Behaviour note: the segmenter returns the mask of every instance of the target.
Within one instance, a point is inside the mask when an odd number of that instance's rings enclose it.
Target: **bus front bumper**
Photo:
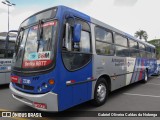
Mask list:
[[[58,95],[54,93],[50,92],[43,94],[30,94],[24,93],[20,91],[19,91],[13,87],[12,83],[10,83],[10,89],[12,93],[13,98],[21,102],[22,102],[27,105],[39,110],[44,111],[48,111],[57,112],[58,110]]]

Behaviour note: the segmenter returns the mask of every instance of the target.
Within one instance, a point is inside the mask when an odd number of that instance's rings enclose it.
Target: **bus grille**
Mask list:
[[[25,90],[34,90],[34,87],[30,86],[17,83],[15,83],[16,86]]]

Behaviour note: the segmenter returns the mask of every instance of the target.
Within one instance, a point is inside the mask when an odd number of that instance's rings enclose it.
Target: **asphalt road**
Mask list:
[[[109,99],[107,101],[103,106],[97,107],[94,106],[89,102],[76,106],[70,109],[63,112],[61,113],[64,114],[65,112],[72,111],[76,111],[77,116],[86,112],[87,111],[160,111],[160,77],[151,77],[148,82],[144,84],[140,82],[133,84],[117,90],[113,92],[109,95]],[[25,105],[22,103],[17,101],[12,98],[11,93],[9,89],[9,85],[1,85],[0,88],[0,111],[5,111],[3,110],[10,111],[34,111],[36,112],[37,110]],[[4,118],[0,118],[0,119],[5,120],[31,120],[33,119],[27,118]],[[128,120],[128,119],[121,117],[123,118],[116,118],[118,117],[111,118],[105,117],[101,117],[101,119],[107,120],[105,119],[113,120],[111,119],[118,120]],[[68,118],[66,119],[81,119],[85,120],[91,119],[88,117],[71,117],[73,118]],[[56,117],[54,118],[37,118],[37,120],[44,120],[59,119]],[[141,119],[150,120],[151,118],[139,118]],[[135,120],[135,118],[128,118],[131,120]],[[159,120],[160,118],[153,118]],[[98,119],[96,118],[91,118],[93,119]],[[83,111],[84,112],[79,112],[79,111]],[[67,118],[63,118],[63,119],[67,120],[65,119]]]

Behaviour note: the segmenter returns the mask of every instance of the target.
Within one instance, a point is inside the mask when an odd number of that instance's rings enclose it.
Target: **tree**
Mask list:
[[[146,42],[148,38],[148,36],[147,32],[143,30],[140,30],[135,32],[135,37],[139,38],[141,41],[142,37]]]

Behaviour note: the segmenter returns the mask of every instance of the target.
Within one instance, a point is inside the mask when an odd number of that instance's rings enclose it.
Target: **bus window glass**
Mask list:
[[[140,50],[144,50],[145,52],[145,46],[143,44],[139,43],[139,48]]]
[[[80,50],[81,52],[90,53],[91,49],[90,51],[90,37],[89,32],[83,31],[82,30],[81,35],[80,46]]]
[[[63,58],[63,61],[65,66],[68,70],[73,71],[81,68],[87,64],[90,60],[91,59],[91,55],[87,53],[90,53],[91,52],[90,41],[90,33],[85,31],[82,31],[81,34],[81,39],[79,45],[80,43],[80,50],[78,51],[73,51],[77,53],[72,53],[72,51],[63,52],[62,54]],[[70,33],[71,35],[71,32]]]
[[[134,49],[130,49],[130,56],[133,57],[139,57],[140,56],[139,51],[140,50]]]
[[[146,46],[146,50],[147,52],[151,52],[151,48],[148,46]]]
[[[7,58],[12,58],[14,53],[14,50],[9,49],[8,51],[7,49]]]
[[[0,58],[5,58],[5,49],[0,49]]]
[[[121,36],[122,35],[115,34],[115,44],[123,46],[128,47],[127,40],[126,38]]]
[[[91,30],[84,30],[85,28],[89,28],[91,27],[87,24],[89,23],[83,23],[84,21],[79,22],[81,21],[79,20],[75,22],[77,22],[81,24],[82,22],[84,26],[85,25],[88,25],[84,28],[83,26],[82,28],[81,35],[81,39],[79,43],[76,43],[72,42],[73,35],[72,30],[73,32],[72,19],[68,19],[67,22],[68,23],[69,23],[70,28],[68,32],[68,39],[70,39],[70,44],[69,44],[71,48],[70,50],[66,49],[65,48],[65,40],[66,36],[64,36],[63,43],[63,51],[62,56],[65,67],[70,71],[74,71],[83,67],[88,64],[91,58],[91,40],[90,33],[89,31]]]
[[[112,36],[111,32],[109,32],[101,28],[97,27],[96,26],[95,32],[95,36],[97,41],[98,40],[100,41],[112,43]]]
[[[3,40],[0,40],[0,49],[5,49],[5,45],[7,43]]]
[[[14,50],[15,46],[15,42],[13,41],[9,41],[8,48]]]
[[[140,57],[145,58],[147,56],[145,51],[141,51],[140,49]]]
[[[55,16],[56,14],[57,9],[56,8],[46,11],[43,12],[30,17],[30,18],[24,21],[21,25],[21,27],[27,26],[32,24],[36,22],[38,22],[38,20],[45,19],[47,19]]]
[[[26,40],[28,33],[28,29],[25,30],[20,32],[19,36],[17,38],[15,51],[16,55],[14,59],[13,57],[13,66],[17,67],[21,67],[23,56],[23,54],[25,46]]]
[[[65,66],[68,70],[73,71],[81,68],[86,65],[89,61],[91,57],[90,56],[90,55],[85,54],[81,53],[83,54],[79,53],[73,53],[69,52],[65,53],[66,52],[62,53],[63,57],[63,61]]]
[[[29,31],[28,36],[26,43],[24,56],[23,63],[23,68],[37,68],[44,67],[50,64],[51,64],[51,59],[52,59],[54,54],[53,53],[51,50],[52,41],[51,43],[52,37],[52,26],[56,25],[56,22],[51,21],[53,22],[48,22],[41,25],[40,34],[39,32],[40,36],[38,38],[38,26],[35,26],[31,27]],[[42,62],[44,63],[45,61],[45,64],[42,64]]]
[[[152,48],[151,49],[152,58],[155,58],[155,50],[156,49]]]
[[[127,57],[129,57],[129,49],[125,47],[117,46],[116,47],[116,56]]]
[[[106,55],[113,55],[114,53],[114,48],[112,44],[105,43],[97,41],[96,42],[96,50],[97,54]]]
[[[138,46],[137,42],[133,41],[134,40],[129,40],[130,49],[131,48],[139,49],[138,48]]]

